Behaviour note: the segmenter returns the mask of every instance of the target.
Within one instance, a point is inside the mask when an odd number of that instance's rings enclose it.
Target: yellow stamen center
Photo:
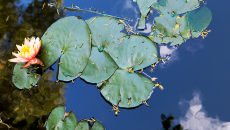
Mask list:
[[[20,55],[23,56],[23,54],[27,53],[25,52],[30,53],[30,49],[26,44],[22,46],[22,53],[21,51]]]

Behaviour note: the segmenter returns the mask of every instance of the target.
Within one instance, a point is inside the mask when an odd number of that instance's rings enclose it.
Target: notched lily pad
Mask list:
[[[102,124],[102,123],[98,121],[94,121],[96,122],[93,122],[91,130],[105,130],[105,129]]]
[[[82,78],[89,82],[94,83],[98,83],[107,79],[113,74],[118,67],[111,57],[104,51],[107,47],[109,45],[114,41],[119,38],[126,35],[127,34],[119,32],[124,28],[124,27],[123,23],[119,22],[120,21],[111,17],[103,16],[98,16],[100,17],[95,17],[88,20],[87,19],[87,23],[91,31],[92,45],[92,53],[89,59],[88,65],[87,66],[83,72],[81,78]]]
[[[93,83],[99,83],[99,82],[107,80],[115,71],[118,67],[116,63],[114,61],[107,53],[108,52],[102,51],[104,52],[99,52],[97,47],[92,47],[91,56],[89,58],[88,64],[84,70],[81,76],[79,76],[88,82]]]
[[[24,65],[24,63],[17,63],[14,68],[13,73],[13,82],[16,87],[20,89],[28,88],[26,89],[28,89],[32,87],[31,84],[35,85],[38,81],[39,80],[39,76],[31,72],[33,69],[32,67],[20,69],[20,67]]]
[[[69,81],[74,79],[78,77],[82,71],[83,71],[87,64],[91,49],[90,38],[90,32],[88,27],[86,23],[82,20],[77,18],[77,17],[72,16],[70,17],[66,17],[62,19],[59,20],[51,25],[41,39],[42,41],[41,51],[40,52],[39,57],[43,62],[45,66],[42,70],[45,70],[53,64],[60,56],[58,79],[64,81]]]
[[[141,104],[149,98],[153,90],[154,84],[151,80],[140,74],[135,72],[131,73],[126,70],[118,69],[112,76],[109,80],[109,81],[104,84],[102,84],[101,90],[101,94],[103,95],[105,99],[114,105],[117,105],[119,102],[119,107],[129,108],[131,107],[135,107]]]
[[[102,124],[101,123],[101,122],[94,120],[91,126],[90,122],[89,124],[89,120],[85,119],[84,120],[80,120],[77,125],[75,129],[76,130],[105,130]]]
[[[141,69],[146,67],[156,62],[159,59],[156,57],[158,54],[157,49],[155,45],[149,38],[143,35],[130,35],[121,38],[117,40],[107,47],[105,50],[110,55],[120,68],[127,70],[128,68],[132,68],[134,70],[133,71]]]
[[[74,113],[72,112],[66,113],[65,115],[65,108],[64,106],[61,106],[57,107],[53,110],[49,116],[46,127],[47,130],[59,129],[74,130],[77,124],[77,119]]]
[[[89,122],[85,119],[84,120],[80,120],[77,125],[75,129],[76,130],[90,130],[90,126]]]

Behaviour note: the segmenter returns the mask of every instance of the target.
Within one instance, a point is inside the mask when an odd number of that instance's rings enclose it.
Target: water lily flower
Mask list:
[[[16,53],[12,52],[13,55],[17,57],[9,60],[11,62],[27,63],[23,66],[19,68],[24,68],[29,66],[31,64],[41,64],[39,65],[44,66],[43,62],[39,59],[34,57],[38,54],[38,53],[40,49],[41,45],[41,41],[37,36],[36,40],[35,37],[31,37],[33,38],[28,39],[30,38],[25,38],[24,44],[22,46],[16,45],[19,51],[17,52],[19,53]]]

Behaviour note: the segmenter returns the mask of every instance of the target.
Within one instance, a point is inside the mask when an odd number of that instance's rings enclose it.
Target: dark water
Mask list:
[[[155,89],[151,97],[148,101],[149,107],[143,105],[135,109],[120,109],[121,112],[116,116],[111,112],[112,106],[104,100],[99,91],[94,85],[90,85],[79,79],[76,79],[74,84],[70,83],[67,84],[63,83],[55,84],[56,63],[53,67],[54,71],[48,71],[39,83],[39,87],[36,87],[29,90],[19,90],[13,85],[11,81],[14,63],[9,63],[8,59],[12,58],[11,52],[17,51],[15,45],[23,42],[24,38],[33,35],[41,37],[47,28],[54,22],[60,18],[67,16],[81,16],[84,21],[96,15],[92,13],[88,13],[64,11],[59,7],[59,16],[55,7],[50,7],[46,6],[42,9],[44,2],[48,3],[55,2],[51,0],[20,1],[14,0],[1,0],[0,3],[0,89],[0,116],[3,122],[20,129],[32,129],[36,127],[44,125],[48,113],[55,107],[61,104],[65,104],[67,111],[73,110],[76,115],[78,120],[93,117],[103,123],[104,127],[108,130],[138,130],[159,129],[163,128],[161,121],[161,114],[177,116],[174,125],[181,123],[185,128],[194,129],[196,128],[215,129],[222,126],[223,129],[229,129],[222,123],[230,121],[230,113],[229,96],[230,90],[229,69],[230,61],[228,57],[230,48],[228,32],[230,19],[229,14],[230,10],[228,6],[230,2],[226,1],[219,2],[215,1],[205,1],[213,16],[210,24],[206,30],[212,30],[204,40],[200,37],[195,39],[191,39],[176,48],[165,46],[158,46],[160,56],[164,56],[164,53],[171,53],[171,59],[166,62],[166,65],[159,63],[153,73],[150,73],[150,67],[143,71],[152,77],[158,77],[157,81],[164,86],[165,90]],[[139,17],[139,10],[137,4],[129,0],[89,0],[79,1],[69,0],[63,1],[59,0],[57,4],[71,7],[72,3],[81,8],[87,8],[91,7],[115,16],[122,17],[127,17],[131,26],[136,27]],[[153,17],[160,15],[156,12],[149,15],[147,22],[147,28],[144,30],[133,30],[143,34],[148,34],[153,23]]]

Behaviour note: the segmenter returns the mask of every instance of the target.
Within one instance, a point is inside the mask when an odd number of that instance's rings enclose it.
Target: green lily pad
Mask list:
[[[141,104],[148,99],[149,99],[151,94],[153,90],[154,84],[152,81],[141,74],[134,72],[135,73],[130,73],[126,70],[120,69],[118,69],[112,76],[109,80],[109,81],[104,84],[102,84],[101,90],[101,94],[103,95],[105,99],[114,105],[116,105],[119,103],[119,107],[129,108],[131,107],[135,107]]]
[[[163,43],[167,43],[171,42],[171,46],[183,43],[184,41],[184,40],[181,36],[179,32],[175,30],[176,26],[176,22],[177,18],[176,16],[172,16],[171,14],[166,14],[160,17],[156,17],[155,20],[154,31],[149,35],[154,35],[153,41],[159,44]]]
[[[99,82],[107,80],[115,71],[118,67],[116,63],[114,61],[107,53],[108,52],[102,51],[104,52],[99,52],[97,47],[92,47],[91,56],[89,58],[88,64],[80,77],[87,81],[87,82],[94,83],[99,83]]]
[[[38,82],[39,78],[39,76],[33,73],[30,72],[34,69],[32,67],[28,68],[19,69],[21,68],[19,67],[21,67],[26,64],[22,63],[17,63],[14,68],[13,73],[13,82],[14,84],[17,88],[22,89],[27,88],[27,89],[31,88],[31,84],[36,84]]]
[[[104,49],[112,42],[117,39],[126,35],[125,33],[121,33],[120,30],[121,32],[124,28],[124,25],[118,20],[111,17],[105,16],[97,16],[99,17],[94,17],[87,20],[86,22],[88,25],[91,32],[92,44],[93,46],[98,47],[98,48],[103,50]],[[99,48],[102,47],[104,48]]]
[[[200,1],[198,0],[170,0],[164,1],[166,0],[160,0],[160,2],[157,2],[153,4],[153,8],[157,9],[160,13],[164,15],[165,14],[180,14],[188,12],[186,11],[191,11],[199,7],[200,5]]]
[[[130,68],[132,68],[134,71],[137,70],[144,68],[156,62],[159,59],[156,57],[158,54],[157,49],[155,45],[149,38],[143,35],[130,35],[121,38],[117,40],[105,49],[106,52],[110,55],[120,68],[126,70]]]
[[[69,81],[74,79],[78,77],[87,65],[88,59],[90,55],[91,48],[90,39],[90,33],[89,29],[87,25],[83,20],[79,19],[77,19],[77,17],[72,16],[70,17],[66,17],[59,20],[51,25],[41,39],[42,40],[42,44],[39,55],[39,59],[43,60],[44,65],[43,70],[45,70],[52,65],[56,61],[60,58],[58,74],[58,79],[64,81]]]
[[[176,19],[176,22],[177,24],[174,29],[175,32],[181,36],[187,39],[189,39],[191,35],[190,32],[189,22],[187,22],[187,14],[185,14],[185,15],[181,17],[179,15]]]
[[[145,29],[145,19],[150,10],[150,8],[153,4],[154,3],[158,0],[134,0],[132,1],[137,2],[140,12],[141,17],[140,18],[139,22],[138,29]]]
[[[73,112],[70,112],[68,116],[65,116],[65,108],[64,106],[61,106],[57,107],[53,110],[49,116],[46,127],[48,129],[46,130],[60,129],[65,130],[63,129],[74,130],[77,124],[77,119]]]
[[[192,36],[192,37],[196,37],[200,35],[201,32],[205,30],[210,23],[212,18],[212,14],[210,10],[205,6],[203,6],[200,10],[196,10],[189,12],[187,18],[188,16],[188,21],[191,28]]]
[[[90,126],[88,121],[85,119],[84,120],[80,120],[77,125],[75,129],[76,130],[90,130]]]
[[[115,40],[126,35],[125,33],[121,33],[120,31],[124,29],[124,25],[118,20],[111,17],[103,16],[104,17],[100,16],[99,17],[95,17],[88,20],[87,19],[87,23],[91,31],[92,43],[92,50],[87,67],[86,67],[81,76],[81,78],[85,79],[88,82],[94,83],[98,83],[107,79],[113,74],[118,67],[111,57],[103,50],[107,48],[108,44],[109,45]]]
[[[105,130],[105,129],[102,124],[102,123],[98,121],[94,121],[96,122],[93,122],[91,130]]]

